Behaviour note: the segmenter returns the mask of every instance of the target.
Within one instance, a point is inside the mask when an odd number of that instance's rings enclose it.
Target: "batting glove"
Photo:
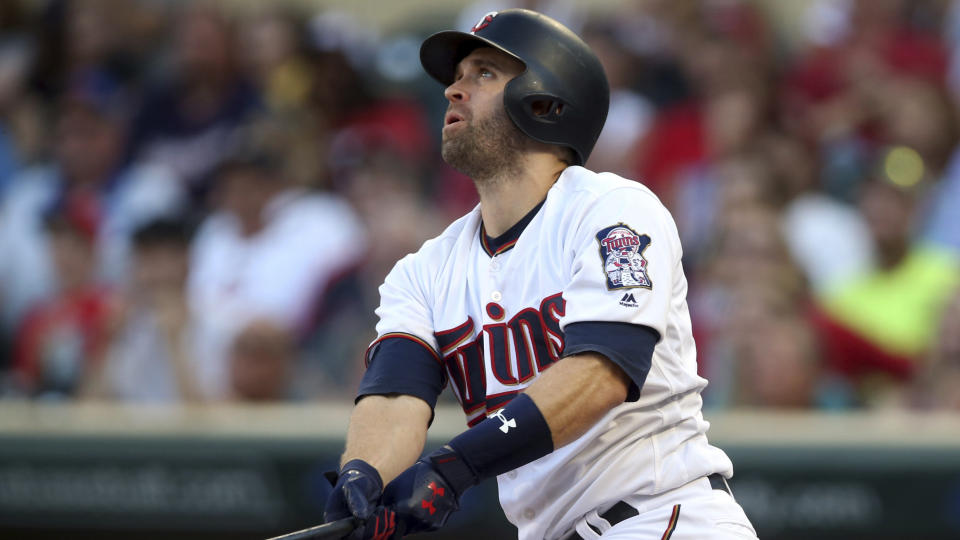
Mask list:
[[[398,522],[397,513],[391,508],[380,506],[375,509],[371,517],[364,522],[362,526],[355,530],[349,538],[352,540],[396,540],[402,538],[404,533],[404,528],[403,524]]]
[[[449,447],[444,447],[416,463],[405,471],[386,487],[383,497],[383,503],[387,509],[396,512],[398,534],[411,534],[420,532],[437,530],[445,524],[451,514],[459,508],[459,499],[465,490],[476,483],[476,476],[456,452]]]
[[[334,485],[333,490],[327,500],[324,515],[325,522],[331,522],[351,516],[367,521],[374,514],[379,502],[383,487],[382,480],[377,470],[365,461],[357,459],[347,463],[342,467]]]

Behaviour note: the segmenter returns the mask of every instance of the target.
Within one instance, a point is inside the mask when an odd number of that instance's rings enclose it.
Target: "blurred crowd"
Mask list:
[[[282,3],[24,0],[0,2],[0,398],[99,399],[151,403],[349,399],[362,372],[362,353],[373,336],[378,286],[393,264],[477,203],[472,184],[438,157],[443,90],[418,67],[417,46],[428,33],[451,26],[466,30],[487,11],[520,5],[548,13],[582,34],[605,65],[612,89],[610,115],[588,168],[619,173],[648,185],[671,210],[680,228],[701,373],[711,381],[704,398],[709,407],[960,409],[960,0],[806,0],[784,17],[759,0],[632,0],[611,14],[571,0],[478,1],[386,33],[347,12]]]

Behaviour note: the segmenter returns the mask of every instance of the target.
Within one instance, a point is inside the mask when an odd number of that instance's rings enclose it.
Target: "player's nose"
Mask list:
[[[444,91],[444,95],[447,100],[451,102],[459,102],[466,101],[469,97],[469,95],[463,87],[460,80],[457,80],[450,84]]]

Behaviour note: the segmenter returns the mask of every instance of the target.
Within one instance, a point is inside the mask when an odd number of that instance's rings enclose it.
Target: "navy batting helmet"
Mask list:
[[[573,150],[578,165],[582,165],[588,158],[604,125],[609,106],[609,86],[603,69],[597,57],[577,35],[558,22],[544,15],[525,9],[509,9],[488,14],[469,32],[446,31],[435,34],[426,39],[420,49],[421,62],[428,74],[445,85],[453,84],[457,64],[474,50],[481,47],[492,47],[513,57],[525,64],[525,71],[507,84],[504,91],[504,104],[509,117],[522,132],[540,142],[565,146]]]

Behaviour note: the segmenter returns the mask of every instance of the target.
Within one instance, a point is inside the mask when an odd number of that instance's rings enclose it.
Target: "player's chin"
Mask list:
[[[441,141],[442,149],[454,145],[462,145],[464,140],[463,130],[458,129],[456,130],[450,130],[444,129],[441,134]]]
[[[442,132],[443,137],[447,137],[449,133],[450,134],[461,132],[463,131],[466,125],[466,121],[462,120],[447,124],[443,127]]]

